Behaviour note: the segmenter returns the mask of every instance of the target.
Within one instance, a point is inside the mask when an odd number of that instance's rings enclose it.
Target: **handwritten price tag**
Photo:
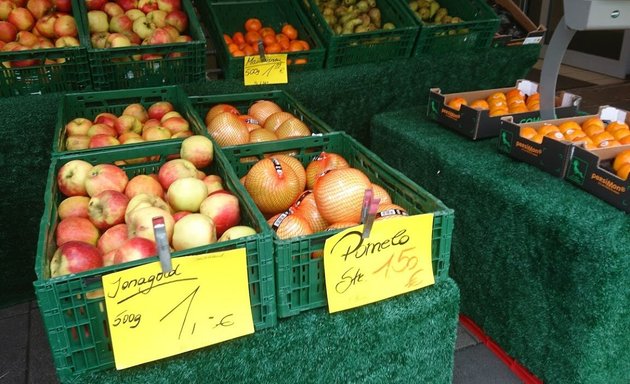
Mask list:
[[[324,266],[329,312],[331,313],[357,307],[425,287],[434,283],[431,256],[431,246],[433,214],[418,215],[375,221],[368,238],[362,239],[363,225],[349,228],[326,240],[324,251]]]
[[[283,84],[288,82],[287,69],[287,54],[266,54],[265,57],[266,61],[262,61],[260,56],[246,56],[244,59],[244,85]]]
[[[254,332],[249,295],[245,248],[227,251],[172,259],[172,272],[162,273],[159,261],[106,275],[102,277],[108,319],[116,367],[122,369],[214,344]]]

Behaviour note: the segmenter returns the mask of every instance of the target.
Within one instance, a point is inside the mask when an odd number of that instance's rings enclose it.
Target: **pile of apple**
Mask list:
[[[105,0],[87,0],[86,5],[88,9],[87,16],[91,43],[93,48],[114,48],[145,45],[165,44],[192,41],[192,37],[186,34],[189,22],[187,14],[181,9],[181,0],[117,0],[113,2]],[[134,55],[133,60],[147,60],[163,58],[163,55],[151,53],[140,55]],[[176,52],[170,54],[172,58],[182,54]]]
[[[6,52],[14,52],[39,49],[71,47],[79,46],[78,31],[75,19],[71,14],[71,0],[0,0],[0,50]],[[6,68],[32,66],[41,64],[41,60],[35,59],[27,59],[1,63]],[[43,64],[63,63],[65,58],[49,59]]]
[[[66,123],[65,128],[65,149],[69,151],[95,148],[125,144],[140,143],[148,141],[162,140],[174,138],[185,138],[193,135],[190,127],[190,123],[177,111],[172,103],[168,101],[158,101],[145,108],[141,103],[134,103],[127,105],[120,116],[107,112],[100,113],[92,120],[85,117],[77,117]]]
[[[130,178],[123,169],[113,164],[105,163],[95,165],[80,159],[70,160],[59,168],[56,179],[58,190],[64,196],[57,208],[59,220],[55,229],[56,249],[50,261],[50,276],[54,277],[150,257],[157,255],[157,250],[152,222],[154,217],[163,217],[171,250],[179,251],[254,234],[256,229],[240,225],[240,206],[238,198],[223,187],[223,181],[219,175],[205,173],[201,170],[212,163],[214,154],[211,140],[204,136],[194,135],[182,141],[179,157],[166,161],[155,174],[139,174]]]
[[[288,138],[310,136],[312,131],[302,120],[291,113],[282,109],[279,105],[270,100],[257,100],[251,104],[245,114],[241,114],[237,108],[230,104],[222,103],[214,105],[208,109],[204,121],[206,125],[207,131],[220,146],[230,146],[250,143],[271,141]]]

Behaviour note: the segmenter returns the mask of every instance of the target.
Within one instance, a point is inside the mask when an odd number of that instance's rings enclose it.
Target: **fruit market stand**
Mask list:
[[[451,275],[461,290],[461,312],[471,317],[509,353],[545,381],[617,382],[628,369],[627,300],[628,231],[630,224],[626,215],[581,191],[497,153],[494,139],[473,143],[424,119],[429,87],[439,86],[445,93],[508,86],[526,75],[538,58],[539,45],[477,49],[290,74],[287,85],[245,87],[240,80],[217,80],[183,85],[190,96],[278,89],[286,90],[335,130],[344,130],[443,201],[456,212]],[[346,351],[333,348],[354,328],[357,338],[382,326],[399,339],[391,342],[410,346],[410,359],[395,366],[395,358],[386,351],[369,359],[371,364],[386,360],[389,365],[370,373],[377,383],[408,377],[418,369],[418,350],[436,357],[427,369],[439,383],[450,381],[458,289],[450,279],[432,288],[330,318],[323,310],[310,311],[248,339],[233,340],[221,348],[209,348],[132,371],[100,373],[92,377],[110,382],[133,382],[144,376],[158,382],[162,376],[205,379],[217,370],[234,365],[233,373],[243,369],[243,361],[255,361],[238,377],[216,378],[218,382],[240,380],[251,376],[247,369],[256,370],[260,381],[275,381],[281,375],[319,375],[336,367]],[[32,298],[33,262],[42,208],[46,175],[50,162],[50,150],[60,93],[0,99],[3,139],[0,162],[9,171],[1,178],[11,197],[3,200],[3,221],[0,228],[4,266],[1,276],[6,288],[1,295],[3,304]],[[290,373],[273,371],[272,361],[280,361],[295,370]],[[325,345],[300,345],[311,338],[336,340]],[[308,370],[294,362],[311,352]],[[420,323],[421,335],[408,328],[410,321]],[[343,366],[346,371],[366,369],[348,362]],[[217,365],[199,369],[206,359],[216,359]],[[353,358],[366,358],[355,349],[348,354]],[[441,333],[429,335],[436,325],[442,323]],[[361,323],[367,316],[378,323],[370,325]],[[488,169],[496,169],[496,179],[489,179]]]

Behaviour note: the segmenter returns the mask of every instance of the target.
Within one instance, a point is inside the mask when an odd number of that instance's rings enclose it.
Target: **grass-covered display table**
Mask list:
[[[456,212],[451,259],[451,275],[461,289],[461,312],[471,318],[510,355],[547,383],[630,383],[630,216],[565,181],[552,177],[534,167],[516,161],[498,152],[496,139],[473,142],[426,119],[426,107],[416,107],[374,116],[371,133],[372,149],[387,162],[440,198]]]

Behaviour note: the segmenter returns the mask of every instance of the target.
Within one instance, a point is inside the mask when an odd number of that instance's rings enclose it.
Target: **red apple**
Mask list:
[[[159,28],[163,27],[167,24],[166,23],[165,19],[167,15],[167,12],[157,9],[159,10],[154,10],[146,14],[147,19],[149,23],[151,23],[156,26],[155,27]]]
[[[85,181],[85,188],[89,196],[94,196],[105,190],[114,190],[119,192],[123,192],[128,181],[128,176],[122,169],[112,164],[97,164],[89,171]]]
[[[164,191],[161,185],[157,179],[148,175],[140,174],[130,179],[126,187],[124,192],[130,199],[137,195],[144,193],[154,195],[164,199]]]
[[[170,139],[172,135],[170,131],[166,128],[161,126],[156,126],[152,127],[148,127],[143,128],[142,138],[147,141],[154,141],[161,140]]]
[[[69,241],[80,241],[95,245],[97,243],[100,233],[98,229],[88,218],[71,216],[61,220],[57,225],[55,233],[57,247]]]
[[[204,177],[203,181],[206,185],[208,190],[208,194],[210,194],[216,191],[225,189],[224,188],[222,183],[222,179],[221,177],[217,175],[212,174],[205,177]]]
[[[149,207],[156,207],[161,209],[170,213],[172,212],[171,207],[160,197],[152,194],[142,193],[143,194],[138,194],[131,198],[127,206],[125,217],[125,222],[128,223],[130,222],[130,215],[135,209],[139,209]]]
[[[66,196],[88,196],[85,186],[85,182],[93,167],[93,165],[86,161],[78,159],[73,159],[61,166],[57,173],[57,184],[60,192]]]
[[[118,139],[122,145],[129,141],[131,143],[140,142],[144,141],[141,136],[141,135],[135,132],[130,131],[122,133],[118,137]]]
[[[116,0],[116,3],[121,6],[122,9],[126,11],[133,9],[137,9],[138,7],[138,0]]]
[[[168,44],[173,42],[173,39],[168,31],[161,27],[155,29],[143,42],[143,44],[148,45]]]
[[[71,196],[66,198],[61,201],[57,208],[57,212],[60,219],[62,220],[68,217],[78,217],[89,218],[88,211],[88,205],[90,198],[86,196]]]
[[[76,47],[80,46],[80,42],[79,41],[76,37],[72,36],[62,36],[55,40],[55,47],[59,48],[66,47]]]
[[[188,27],[188,18],[185,12],[179,10],[175,10],[168,13],[165,18],[165,24],[175,27],[180,34],[186,31]]]
[[[106,48],[110,48],[127,47],[131,46],[131,40],[127,36],[122,33],[111,33],[106,40]]]
[[[151,23],[147,20],[146,16],[141,16],[134,20],[132,30],[143,40],[147,38],[152,34],[156,27]]]
[[[158,172],[158,180],[164,189],[166,191],[175,180],[186,177],[196,177],[197,170],[193,163],[184,159],[174,159],[168,161],[161,166]]]
[[[143,105],[139,103],[133,103],[131,104],[130,104],[123,110],[122,115],[128,115],[136,117],[141,123],[143,123],[147,121],[149,117],[147,111]]]
[[[195,177],[186,177],[175,180],[169,187],[166,195],[168,202],[174,211],[179,211],[184,210],[198,213],[200,204],[208,196],[206,184],[201,180]]]
[[[167,24],[161,28],[168,32],[171,37],[172,41],[174,42],[181,37],[179,32],[174,26]],[[170,54],[181,54],[181,52],[173,52]]]
[[[88,207],[88,213],[90,221],[100,230],[105,230],[117,224],[123,223],[127,206],[129,199],[124,193],[113,190],[105,190],[91,197]]]
[[[225,241],[233,240],[239,238],[254,235],[257,233],[255,229],[249,226],[245,226],[237,225],[230,228],[224,232],[222,236],[218,240],[218,242]]]
[[[173,215],[172,215],[175,222],[176,223],[182,218],[192,213],[193,212],[185,211],[180,211],[173,213]]]
[[[177,111],[173,110],[164,114],[160,120],[160,122],[162,122],[172,117],[184,117]]]
[[[175,40],[175,42],[184,43],[193,41],[193,38],[189,35],[180,35],[182,36],[178,36]],[[176,53],[178,52],[174,52],[172,53]]]
[[[77,25],[73,16],[66,14],[57,17],[57,19],[54,24],[54,31],[57,37],[62,37],[66,36],[73,37],[78,37],[78,30]]]
[[[157,0],[139,0],[137,8],[144,12],[146,14],[154,10],[158,9],[158,7]]]
[[[182,117],[175,116],[165,120],[161,120],[161,125],[166,128],[171,132],[171,135],[181,132],[189,130],[190,126],[188,121]]]
[[[128,227],[128,235],[130,238],[137,237],[141,237],[155,241],[155,238],[153,226],[153,217],[164,217],[165,229],[169,243],[170,243],[173,234],[174,220],[170,212],[157,207],[134,208],[129,214],[127,223]]]
[[[109,32],[96,32],[91,34],[90,38],[90,42],[92,46],[92,47],[101,49],[106,47],[107,37],[109,36]]]
[[[0,0],[0,20],[6,21],[8,18],[9,13],[18,6],[16,4],[10,0]]]
[[[201,135],[193,135],[183,140],[180,149],[180,156],[181,158],[189,161],[199,169],[207,167],[212,163],[214,154],[213,145],[212,141],[208,137]],[[165,123],[177,118],[168,119]]]
[[[32,59],[24,59],[22,60],[17,60],[11,61],[11,67],[17,68],[20,67],[26,67],[38,65],[42,62],[40,60]],[[33,49],[22,45],[17,45],[11,49],[12,52],[21,51],[25,51]],[[16,44],[20,44],[18,43],[16,42]],[[8,42],[7,45],[9,44]]]
[[[191,213],[179,219],[174,225],[172,241],[172,245],[176,252],[187,249],[215,243],[217,240],[216,228],[212,219],[205,215],[198,213]]]
[[[125,14],[128,16],[134,21],[139,18],[141,17],[145,17],[146,15],[140,10],[136,8],[132,8],[127,10],[126,9]]]
[[[149,106],[148,111],[147,109],[149,119],[154,119],[159,122],[164,114],[174,110],[174,107],[172,103],[168,101],[160,101],[156,102]]]
[[[40,49],[54,48],[55,46],[48,38],[41,36],[38,37],[38,42],[37,47],[38,45]],[[61,58],[57,60],[64,60],[64,58]],[[48,59],[46,60],[50,60],[52,59]]]
[[[35,18],[27,8],[19,7],[12,10],[9,14],[7,21],[14,25],[18,30],[25,31],[30,31],[35,24]]]
[[[161,124],[161,122],[159,120],[150,118],[150,119],[146,121],[143,125],[143,127],[144,129],[155,126],[160,126]]]
[[[53,3],[49,0],[27,0],[26,7],[36,19],[39,19],[50,12],[53,8]]]
[[[116,249],[113,262],[115,264],[119,264],[131,261],[157,256],[157,247],[154,241],[152,240],[140,237],[134,237],[127,240],[117,249]]]
[[[79,135],[87,135],[89,129],[93,123],[88,119],[82,117],[78,117],[68,122],[65,126],[65,131],[68,136]]]
[[[112,250],[107,253],[103,254],[103,266],[105,267],[109,266],[114,265],[114,260],[116,252],[116,249],[115,249],[113,250]]]
[[[22,45],[27,47],[32,48],[39,43],[39,37],[28,31],[21,31],[17,33],[15,41]]]
[[[238,198],[227,190],[220,190],[212,193],[204,199],[199,208],[200,213],[208,216],[216,223],[217,235],[219,237],[229,228],[239,224],[240,220],[240,206]]]
[[[107,147],[112,146],[120,145],[120,143],[116,137],[104,134],[97,134],[92,136],[91,136],[88,144],[88,148],[91,149]]]
[[[113,136],[117,136],[117,132],[114,126],[110,126],[106,124],[102,123],[95,123],[97,124],[92,124],[88,129],[86,134],[91,137],[92,136],[99,134]]]
[[[109,26],[108,15],[104,11],[96,9],[98,10],[91,10],[87,12],[88,26],[90,33],[108,32]]]
[[[136,33],[131,30],[126,30],[128,31],[123,31],[122,34],[128,38],[131,43],[131,45],[140,45],[142,41],[142,40]]]
[[[2,41],[6,43],[9,43],[15,41],[18,31],[17,27],[11,23],[6,21],[0,21],[0,41]]]
[[[105,112],[103,112],[98,114],[95,118],[93,122],[96,124],[100,124],[100,123],[108,125],[112,127],[113,129],[117,116],[111,113]]]
[[[112,17],[109,23],[109,32],[117,32],[130,31],[132,30],[133,22],[128,16],[123,13]]]
[[[198,179],[203,181],[203,180],[206,176],[205,172],[201,171],[202,170],[197,170],[196,177]],[[181,159],[181,156],[180,157]]]
[[[194,133],[190,130],[186,130],[184,131],[178,132],[172,135],[171,138],[173,139],[180,138],[184,139],[192,136],[193,134]]]
[[[123,115],[119,116],[116,121],[114,127],[118,135],[121,135],[127,132],[132,132],[137,134],[141,134],[142,130],[142,123],[135,117],[131,115],[127,115],[123,114]]]
[[[85,4],[88,10],[99,10],[110,0],[85,0]]]
[[[168,12],[181,9],[181,0],[157,0],[158,5],[158,9]]]
[[[105,12],[111,19],[115,16],[125,14],[125,10],[118,4],[114,2],[109,1],[102,6],[101,10]]]
[[[65,149],[69,151],[88,149],[90,141],[90,137],[86,135],[73,135],[67,137],[65,143]]]
[[[53,5],[57,12],[67,13],[71,13],[72,11],[72,4],[71,0],[52,0]]]
[[[127,231],[128,231],[126,223],[121,223],[113,226],[107,229],[101,236],[97,242],[97,247],[104,255],[120,247],[128,238]]]
[[[56,250],[50,262],[50,273],[51,277],[56,277],[65,275],[78,273],[98,268],[103,267],[103,260],[101,252],[93,245],[79,241],[72,241],[64,244]]]

